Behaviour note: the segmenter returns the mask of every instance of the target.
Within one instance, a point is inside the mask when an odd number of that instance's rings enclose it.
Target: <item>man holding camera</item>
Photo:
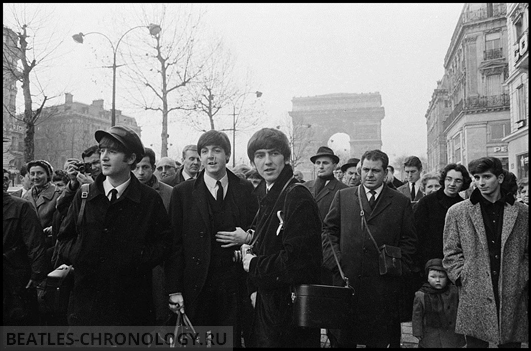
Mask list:
[[[235,250],[239,249],[241,244],[250,242],[250,236],[247,232],[257,211],[258,205],[256,198],[252,193],[254,188],[250,182],[237,176],[226,168],[231,154],[231,147],[229,139],[225,133],[210,129],[199,138],[197,146],[204,168],[195,180],[182,182],[173,188],[169,211],[174,232],[174,243],[171,255],[165,264],[165,278],[167,290],[169,294],[169,309],[176,313],[185,311],[194,326],[233,326],[234,346],[240,347],[243,312],[243,292],[245,277],[241,264],[233,260]]]

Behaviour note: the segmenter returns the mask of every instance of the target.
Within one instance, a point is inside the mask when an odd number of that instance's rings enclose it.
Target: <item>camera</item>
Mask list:
[[[90,163],[86,163],[78,162],[73,165],[76,166],[78,170],[78,172],[86,174],[90,174],[91,172],[91,165]]]
[[[247,246],[246,248],[242,247],[245,245],[241,245],[243,246],[239,249],[241,250],[235,250],[233,256],[233,262],[240,263],[242,262],[243,258],[246,254],[252,254],[252,247]]]

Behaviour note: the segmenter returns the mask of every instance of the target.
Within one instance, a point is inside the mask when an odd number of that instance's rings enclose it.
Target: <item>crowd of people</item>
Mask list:
[[[332,149],[322,145],[310,159],[315,167],[316,178],[308,181],[289,162],[291,153],[287,136],[277,129],[262,128],[251,137],[246,150],[251,164],[228,168],[232,147],[226,133],[213,130],[203,133],[195,145],[186,145],[179,161],[165,156],[157,160],[154,150],[145,147],[136,133],[123,125],[95,132],[95,144],[83,152],[80,158],[67,159],[62,170],[55,171],[47,160],[32,160],[20,169],[22,189],[8,194],[9,174],[4,168],[3,297],[3,325],[94,326],[161,326],[176,322],[174,316],[185,313],[194,326],[232,326],[234,347],[320,347],[320,329],[294,325],[292,290],[298,284],[344,285],[334,254],[354,291],[346,327],[326,330],[332,347],[400,347],[401,323],[410,320],[420,347],[486,347],[492,342],[500,347],[518,347],[528,340],[528,294],[529,272],[528,182],[503,169],[500,159],[482,156],[467,165],[450,163],[438,172],[425,173],[420,158],[411,155],[400,166],[406,178],[399,181],[385,151],[371,149],[341,165]],[[64,311],[46,309],[49,274],[68,269],[73,285]],[[400,260],[401,274],[382,273],[380,257],[386,254]]]

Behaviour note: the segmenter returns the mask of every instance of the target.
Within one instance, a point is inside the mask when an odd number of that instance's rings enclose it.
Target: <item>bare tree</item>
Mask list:
[[[44,118],[47,114],[42,114],[43,108],[52,97],[46,94],[45,90],[38,77],[36,67],[46,68],[46,63],[53,60],[52,55],[62,42],[48,35],[39,36],[39,31],[42,26],[52,21],[50,15],[38,10],[30,14],[23,8],[18,8],[13,5],[10,10],[13,20],[11,29],[15,32],[17,41],[16,45],[6,45],[5,40],[3,47],[3,72],[4,78],[8,75],[16,79],[21,85],[24,98],[24,112],[22,116],[18,115],[4,104],[4,110],[8,112],[12,118],[22,121],[25,125],[24,152],[24,158],[26,162],[34,159],[34,149],[35,127],[37,121]],[[39,92],[32,95],[32,87]],[[19,60],[12,60],[11,57],[17,57]]]
[[[160,112],[162,116],[161,151],[161,158],[168,155],[168,120],[170,113],[176,110],[192,111],[195,107],[186,86],[195,80],[203,70],[204,62],[200,59],[202,55],[199,38],[201,29],[202,14],[195,15],[192,10],[186,10],[173,4],[159,4],[155,12],[150,16],[148,9],[144,8],[140,15],[142,23],[155,23],[161,26],[162,32],[146,40],[145,36],[136,35],[135,42],[142,42],[141,46],[129,44],[128,56],[132,62],[128,75],[135,87],[135,91],[130,91],[130,99],[137,106],[145,110]]]
[[[306,124],[302,118],[294,122],[292,118],[289,115],[285,117],[283,125],[277,126],[277,129],[284,129],[285,134],[287,135],[291,150],[291,155],[290,164],[294,168],[301,164],[307,157],[307,152],[312,144],[314,133],[311,125],[307,123]]]

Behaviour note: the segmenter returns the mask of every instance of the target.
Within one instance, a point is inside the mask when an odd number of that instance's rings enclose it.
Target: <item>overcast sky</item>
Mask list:
[[[337,93],[359,93],[380,92],[386,117],[382,121],[382,149],[392,158],[407,154],[426,155],[426,131],[425,114],[434,89],[444,73],[443,61],[463,5],[462,3],[388,4],[312,4],[241,4],[209,3],[193,5],[206,10],[205,19],[210,27],[223,36],[226,43],[235,54],[241,67],[250,67],[256,89],[263,92],[261,101],[269,118],[262,126],[275,127],[292,107],[291,98]],[[110,72],[93,63],[87,64],[87,51],[83,51],[70,37],[74,32],[105,31],[120,5],[120,16],[127,16],[122,5],[99,4],[49,4],[39,5],[54,10],[52,23],[57,25],[55,31],[65,34],[58,70],[52,67],[54,78],[51,84],[66,87],[74,94],[74,101],[89,103],[96,99],[104,99],[106,108],[111,109],[111,84],[99,84],[98,74],[110,76]],[[160,122],[140,111],[127,108],[125,101],[118,97],[117,106],[124,114],[136,117],[143,130],[142,138],[146,146],[153,144],[156,154],[160,154]],[[186,144],[196,142],[199,134],[186,129],[174,120],[169,129],[171,145],[169,154],[172,158]],[[250,136],[240,132],[237,136],[237,160],[245,156],[244,149]],[[11,22],[10,12],[4,10],[4,25]],[[65,100],[62,96],[52,101],[60,105]],[[108,46],[100,49],[113,53]],[[113,64],[111,60],[99,64]],[[37,5],[25,4],[29,8]]]

